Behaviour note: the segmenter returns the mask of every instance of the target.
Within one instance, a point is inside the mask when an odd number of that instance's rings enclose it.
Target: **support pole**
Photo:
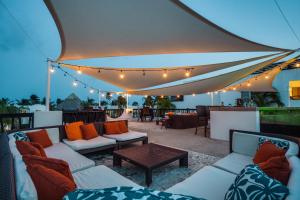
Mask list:
[[[46,96],[46,111],[50,111],[50,100],[51,84],[51,62],[48,58],[47,63],[47,81]]]
[[[129,95],[127,92],[127,94],[126,97],[127,95],[126,104],[127,104],[126,107],[128,110],[128,101],[129,97],[128,99]]]
[[[215,105],[214,104],[214,92],[209,93],[211,94],[211,106]]]
[[[101,105],[101,94],[99,89],[98,91],[98,106],[100,109]]]

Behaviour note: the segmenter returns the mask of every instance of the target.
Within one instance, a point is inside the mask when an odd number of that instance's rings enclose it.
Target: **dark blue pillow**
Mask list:
[[[264,137],[259,137],[258,143],[259,145],[259,147],[264,143],[268,141],[269,141],[273,144],[277,146],[277,147],[282,149],[287,150],[289,149],[289,143],[288,141],[284,141],[273,139],[268,138]]]
[[[16,141],[29,141],[29,139],[26,133],[25,133],[21,131],[20,132],[12,133],[14,138],[15,138]]]

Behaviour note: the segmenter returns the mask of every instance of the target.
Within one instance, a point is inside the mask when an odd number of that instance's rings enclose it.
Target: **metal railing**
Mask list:
[[[184,109],[153,109],[152,108],[154,117],[163,117],[167,112],[182,113],[187,113],[196,112],[196,109],[193,109],[188,108]],[[141,109],[133,109],[133,118],[138,118],[140,114]]]
[[[107,115],[112,118],[117,118],[121,116],[123,114],[124,110],[125,109],[107,109],[105,110]]]
[[[32,113],[13,113],[11,114],[0,114],[0,132],[5,132],[5,131],[22,129],[27,128],[32,128],[34,125],[34,114]]]
[[[63,124],[79,121],[83,121],[84,123],[101,122],[102,122],[106,120],[106,115],[105,111],[101,110],[97,111],[64,111],[63,114]]]

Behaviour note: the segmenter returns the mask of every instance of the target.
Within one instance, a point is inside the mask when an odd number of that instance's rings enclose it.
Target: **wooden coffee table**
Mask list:
[[[145,180],[148,187],[152,182],[152,170],[168,164],[177,160],[179,160],[179,167],[188,167],[188,152],[181,150],[152,143],[151,143],[140,146],[114,151],[113,158],[113,166],[122,166],[122,159],[145,170]]]

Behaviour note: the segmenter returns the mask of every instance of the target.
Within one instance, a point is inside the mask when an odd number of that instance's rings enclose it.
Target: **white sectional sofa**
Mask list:
[[[230,130],[230,154],[216,162],[213,166],[207,166],[201,169],[190,177],[166,190],[166,192],[189,195],[210,200],[215,200],[224,199],[226,192],[234,181],[236,177],[246,165],[253,164],[253,157],[258,147],[258,138],[263,136],[264,137],[280,140],[284,140],[289,142],[289,149],[286,154],[292,168],[292,170],[289,181],[288,186],[290,193],[287,199],[290,200],[295,200],[300,199],[300,160],[298,156],[299,154],[299,146],[297,141],[289,137],[282,137],[277,135],[235,130]]]

